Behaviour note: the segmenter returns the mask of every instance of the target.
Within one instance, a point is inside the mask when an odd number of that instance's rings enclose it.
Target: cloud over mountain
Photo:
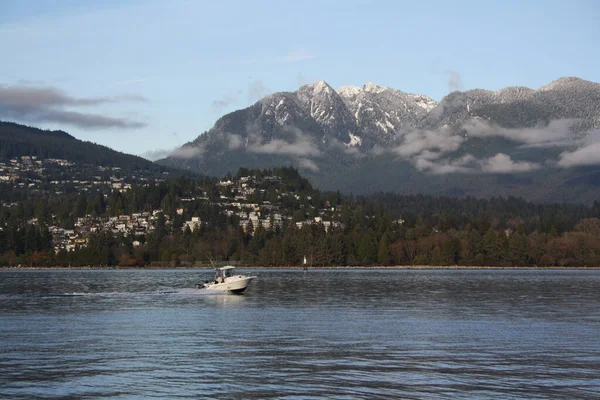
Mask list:
[[[574,150],[565,151],[560,154],[560,160],[558,161],[558,165],[565,168],[581,166],[600,165],[600,130],[596,130],[589,133],[580,146]]]
[[[303,85],[296,91],[267,94],[259,81],[254,94],[265,96],[251,106],[225,115],[218,119],[213,128],[183,148],[192,154],[194,146],[202,149],[195,158],[182,159],[173,155],[160,163],[222,174],[225,170],[233,172],[240,166],[250,167],[293,164],[313,175],[312,179],[332,186],[358,192],[377,189],[386,190],[499,194],[509,193],[530,194],[519,185],[533,185],[532,193],[550,193],[554,196],[568,196],[569,190],[558,189],[569,182],[595,182],[594,177],[571,179],[572,170],[582,166],[600,166],[600,84],[576,78],[562,78],[537,90],[520,87],[510,87],[495,91],[484,90],[454,91],[438,102],[422,94],[414,94],[371,83],[361,86],[344,86],[336,90],[324,81]],[[448,78],[451,89],[458,89],[461,83],[459,74],[449,71]]]

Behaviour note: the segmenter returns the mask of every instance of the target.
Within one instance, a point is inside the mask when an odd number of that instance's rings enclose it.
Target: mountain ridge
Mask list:
[[[0,160],[7,160],[15,157],[32,156],[44,159],[49,158],[63,159],[79,163],[100,166],[112,166],[119,167],[126,171],[146,171],[159,177],[165,172],[176,172],[172,168],[155,164],[141,157],[120,152],[95,143],[80,140],[61,130],[45,130],[8,121],[0,121]]]
[[[351,180],[366,181],[362,174],[371,174],[372,187],[404,193],[431,192],[433,186],[442,193],[458,193],[487,196],[505,192],[509,195],[522,192],[522,185],[506,184],[507,178],[497,179],[499,175],[515,175],[512,182],[529,182],[533,189],[528,199],[542,200],[561,191],[544,188],[553,179],[559,182],[570,182],[575,168],[593,169],[600,164],[600,157],[589,156],[590,150],[600,138],[596,131],[600,130],[600,84],[572,77],[558,79],[537,89],[515,86],[495,90],[476,89],[451,92],[438,102],[424,95],[408,93],[369,82],[360,87],[342,85],[337,91],[324,81],[304,85],[294,92],[275,92],[246,108],[221,116],[211,129],[158,163],[184,168],[211,175],[222,175],[241,167],[268,167],[293,164],[307,172],[319,188],[357,191],[357,185],[340,184]],[[579,188],[587,199],[599,189],[592,185]],[[392,176],[403,179],[399,182],[385,182]],[[357,192],[372,191],[359,185]],[[461,177],[466,182],[476,180],[476,184],[461,183]],[[383,172],[380,165],[383,159],[386,166]]]

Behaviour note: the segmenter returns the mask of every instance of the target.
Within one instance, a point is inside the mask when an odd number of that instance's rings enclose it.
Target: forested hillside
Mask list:
[[[127,191],[64,193],[40,196],[37,192],[4,184],[0,189],[0,265],[105,266],[125,265],[142,267],[153,264],[169,266],[192,266],[209,260],[234,261],[253,266],[278,266],[299,265],[305,256],[313,266],[351,265],[407,265],[580,266],[600,265],[600,202],[592,206],[561,204],[534,204],[515,198],[476,199],[423,196],[403,196],[387,193],[362,197],[346,197],[337,192],[319,192],[291,166],[269,170],[240,169],[236,175],[217,179],[180,179],[134,186]],[[71,250],[56,247],[60,239],[73,246]],[[67,232],[67,237],[59,238],[57,232]]]
[[[119,152],[98,144],[78,140],[64,131],[55,131],[43,130],[14,123],[0,121],[0,160],[24,156],[35,156],[41,159],[55,158],[68,160],[76,163],[110,167],[119,167],[127,171],[149,171],[159,173],[166,171],[173,171],[174,169],[160,166],[140,157]]]

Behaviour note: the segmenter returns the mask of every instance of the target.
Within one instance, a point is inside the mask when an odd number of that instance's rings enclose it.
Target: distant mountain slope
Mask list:
[[[52,158],[65,159],[77,163],[115,167],[119,167],[125,171],[137,171],[142,170],[155,173],[161,173],[165,171],[175,171],[171,168],[158,165],[140,157],[119,152],[98,144],[79,140],[65,132],[44,130],[9,122],[0,121],[0,159],[8,159],[23,156],[36,156],[40,158]]]
[[[482,196],[517,195],[538,201],[589,201],[600,196],[598,177],[600,173],[600,84],[576,78],[561,78],[537,90],[523,87],[510,87],[495,91],[480,89],[451,93],[438,102],[424,95],[408,93],[370,83],[362,87],[344,86],[336,91],[324,81],[302,86],[295,92],[273,93],[247,108],[222,116],[211,129],[158,163],[217,176],[236,171],[238,167],[266,167],[294,164],[319,188],[361,193],[383,190],[404,193],[428,193]]]

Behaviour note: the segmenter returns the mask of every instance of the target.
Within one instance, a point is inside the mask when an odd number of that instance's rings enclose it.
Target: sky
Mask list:
[[[223,114],[248,106],[272,92],[297,90],[300,85],[324,80],[336,89],[344,85],[360,86],[372,82],[411,93],[425,94],[438,101],[452,91],[479,88],[495,90],[508,86],[526,86],[536,89],[561,77],[574,76],[600,83],[600,2],[593,0],[416,1],[318,0],[295,1],[194,1],[172,0],[168,1],[0,0],[0,119],[48,129],[61,129],[82,140],[96,142],[124,152],[153,158],[192,140],[209,129]]]

